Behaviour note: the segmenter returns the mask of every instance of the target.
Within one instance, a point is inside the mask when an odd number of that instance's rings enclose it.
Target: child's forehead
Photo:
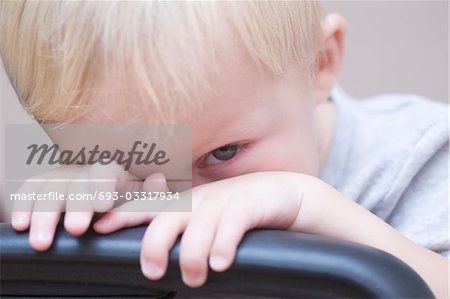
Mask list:
[[[102,81],[98,84],[91,100],[92,110],[75,122],[80,123],[158,123],[164,120],[160,117],[171,113],[175,114],[167,118],[168,122],[182,123],[191,122],[200,116],[211,115],[223,115],[225,111],[236,110],[233,115],[239,116],[243,111],[245,103],[251,103],[252,99],[258,96],[261,86],[269,86],[276,78],[269,72],[257,66],[249,55],[244,46],[231,35],[226,35],[222,41],[222,47],[218,50],[216,59],[211,69],[208,64],[195,66],[199,69],[203,68],[204,74],[209,74],[204,79],[203,86],[194,83],[186,89],[177,89],[177,83],[167,74],[163,78],[156,76],[152,69],[147,69],[148,77],[140,78],[135,74],[123,71],[121,74],[105,75]],[[153,84],[155,99],[144,90],[149,82]],[[167,80],[162,84],[157,84],[163,80]]]

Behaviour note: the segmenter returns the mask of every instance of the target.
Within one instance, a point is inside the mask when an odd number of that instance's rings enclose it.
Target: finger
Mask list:
[[[251,219],[251,210],[247,208],[244,204],[240,205],[230,203],[224,210],[220,218],[219,224],[218,224],[215,236],[211,249],[209,264],[212,269],[217,272],[223,272],[231,266],[235,257],[237,248],[245,233],[249,230],[253,228],[249,219]]]
[[[160,279],[165,273],[167,269],[169,252],[179,236],[185,228],[188,221],[190,213],[184,212],[166,212],[158,214],[156,218],[151,222],[144,235],[142,244],[140,261],[141,263],[141,270],[146,277],[153,280]]]
[[[154,173],[146,178],[142,186],[141,191],[146,192],[164,192],[168,191],[168,188],[165,176],[161,173]]]
[[[115,192],[116,190],[120,196],[127,198],[126,193],[132,193],[142,191],[142,187],[144,182],[142,179],[123,170],[123,171],[119,173],[117,180],[117,182],[115,188]]]
[[[62,207],[65,203],[59,200],[55,201],[44,201],[35,201],[33,212],[31,217],[31,221],[29,237],[29,243],[35,250],[42,251],[47,250],[51,245],[53,241],[57,225],[60,218]],[[40,191],[43,194],[49,194],[52,192],[66,194],[67,184],[59,182],[50,182]]]
[[[116,191],[116,185],[119,184],[120,179],[125,173],[123,167],[115,163],[106,165],[102,165],[98,163],[89,166],[89,188],[90,194],[102,194],[112,193]],[[114,202],[113,200],[102,199],[97,198],[93,201],[92,205],[95,212],[106,212],[112,209]]]
[[[57,179],[58,180],[63,179],[70,176],[74,171],[75,167],[59,167],[47,173],[37,176],[31,178],[26,181],[16,193],[27,196],[34,193],[34,194],[39,195],[42,189],[50,184],[56,185],[56,184],[64,186],[65,182],[56,182],[51,180]],[[13,206],[12,221],[12,226],[17,230],[21,231],[25,230],[29,228],[31,223],[31,217],[33,208],[36,201],[34,200],[20,200],[14,202]],[[46,190],[49,191],[55,191],[53,190]]]
[[[31,217],[34,201],[32,200],[19,200],[13,202],[12,213],[11,218],[12,226],[15,230],[20,231],[24,231],[29,229],[31,221]],[[33,182],[33,178],[28,180],[21,186],[17,192],[21,196],[26,196],[34,192],[39,193],[41,186],[42,188],[42,183]]]
[[[94,224],[94,228],[98,233],[102,233],[104,234],[113,232],[126,227],[131,227],[147,223],[157,215],[156,211],[151,213],[148,205],[153,205],[152,210],[157,211],[161,211],[163,206],[161,201],[154,202],[148,201],[132,201],[126,203],[119,207],[112,210],[105,215]],[[155,173],[146,178],[143,184],[141,184],[142,189],[139,191],[146,192],[163,192],[167,191],[167,183],[164,175],[160,173]]]
[[[208,271],[208,259],[213,241],[215,236],[218,220],[225,204],[225,200],[206,201],[202,202],[193,214],[182,237],[180,251],[180,266],[183,280],[185,284],[191,287],[199,287],[206,282]]]
[[[80,198],[85,198],[85,200],[77,200],[73,198],[67,201],[64,219],[64,229],[74,236],[79,236],[85,233],[88,229],[94,215],[92,204],[88,197],[83,197],[90,194],[89,185],[88,183],[84,181],[89,175],[89,167],[83,167],[75,178],[68,187],[67,196],[80,196]]]
[[[103,216],[98,220],[94,224],[94,230],[99,233],[103,234],[107,234],[118,230],[124,228],[137,226],[142,224],[149,223],[159,212],[137,212],[140,211],[144,211],[147,209],[145,207],[141,207],[145,202],[136,201],[138,202],[130,202],[112,210]]]

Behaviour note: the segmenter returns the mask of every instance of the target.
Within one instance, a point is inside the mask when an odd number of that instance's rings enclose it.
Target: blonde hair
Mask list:
[[[75,119],[92,110],[94,104],[93,97],[108,97],[108,93],[99,88],[99,84],[107,79],[131,82],[133,86],[125,86],[123,90],[136,88],[140,96],[135,110],[144,113],[150,113],[162,121],[169,122],[201,102],[201,95],[210,89],[211,72],[218,71],[217,63],[221,46],[224,28],[229,28],[244,45],[249,55],[256,64],[276,75],[281,75],[292,62],[310,74],[316,53],[316,39],[322,12],[318,1],[286,1],[174,2],[82,1],[3,1],[0,5],[0,49],[6,70],[17,93],[27,110],[39,121],[57,123]],[[137,103],[121,98],[126,104]]]

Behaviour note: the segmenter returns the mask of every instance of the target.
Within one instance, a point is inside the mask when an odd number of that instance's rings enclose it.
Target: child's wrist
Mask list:
[[[392,231],[386,223],[350,199],[347,198],[331,186],[316,177],[306,175],[298,174],[296,179],[297,185],[297,192],[301,205],[298,216],[288,230],[311,233],[343,240],[357,242],[374,246],[378,239],[376,236],[392,236]]]

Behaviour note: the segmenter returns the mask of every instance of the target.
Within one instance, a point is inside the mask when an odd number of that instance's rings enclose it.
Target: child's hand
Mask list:
[[[257,227],[286,229],[293,225],[299,215],[303,200],[302,186],[315,183],[312,177],[284,172],[260,172],[227,179],[199,186],[192,189],[193,207],[193,212],[162,212],[157,214],[144,216],[126,212],[120,212],[127,204],[108,213],[94,225],[95,231],[107,233],[128,225],[131,218],[136,222],[153,219],[148,228],[143,239],[141,254],[141,267],[144,275],[150,279],[160,279],[165,273],[168,262],[168,255],[179,234],[184,232],[181,243],[180,264],[184,282],[191,287],[201,286],[206,281],[208,270],[208,264],[214,270],[220,272],[229,268],[233,262],[237,248],[245,232]],[[299,178],[304,178],[303,184],[299,184]]]
[[[48,194],[53,191],[64,195],[67,200],[69,194],[92,195],[96,192],[110,193],[117,192],[121,193],[137,191],[152,192],[161,192],[166,191],[166,184],[165,177],[161,174],[153,174],[143,181],[127,172],[120,166],[116,164],[103,165],[96,164],[84,166],[63,166],[49,173],[27,180],[19,190],[17,194]],[[72,201],[68,200],[42,201],[14,201],[13,211],[11,219],[13,228],[19,231],[30,229],[29,238],[30,245],[35,249],[40,251],[48,249],[52,244],[56,228],[63,211],[65,211],[64,222],[65,229],[73,235],[78,236],[86,232],[91,222],[95,212],[106,212],[112,209],[115,202],[114,200],[97,200]]]

